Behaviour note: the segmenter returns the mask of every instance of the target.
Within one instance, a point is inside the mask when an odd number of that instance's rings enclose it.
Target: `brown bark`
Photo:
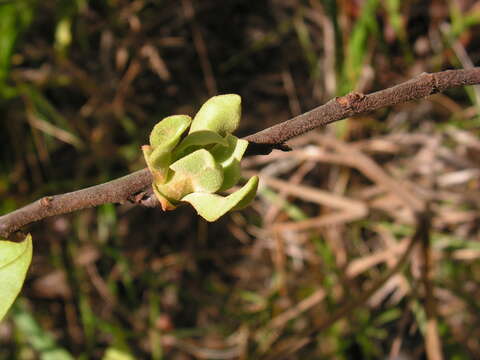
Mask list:
[[[250,142],[248,154],[268,153],[273,149],[288,150],[288,146],[284,144],[287,140],[317,128],[345,118],[372,111],[380,108],[423,98],[450,88],[469,85],[480,84],[480,68],[460,70],[451,70],[430,74],[424,73],[402,84],[366,95],[354,92],[334,99],[310,111],[244,138]],[[112,181],[80,190],[64,194],[44,197],[26,206],[0,217],[0,237],[6,237],[28,224],[45,218],[107,203],[122,203],[128,201],[148,206],[149,202],[144,200],[142,191],[148,191],[151,178],[149,171],[144,169]]]

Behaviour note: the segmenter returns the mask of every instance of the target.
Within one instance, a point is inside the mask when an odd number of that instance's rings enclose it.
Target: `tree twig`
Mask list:
[[[450,88],[476,84],[480,83],[480,67],[462,70],[451,70],[435,73],[423,73],[408,81],[392,87],[366,95],[355,92],[350,93],[342,97],[337,97],[310,111],[249,136],[244,139],[255,143],[275,145],[281,144],[290,139],[314,129],[348,117],[409,101],[423,98]]]
[[[272,149],[289,150],[288,146],[283,143],[292,138],[317,128],[345,118],[375,110],[380,108],[423,98],[438,92],[451,88],[469,85],[480,84],[480,68],[462,70],[451,70],[435,73],[424,73],[410,80],[399,85],[366,95],[354,92],[334,99],[310,111],[244,138],[250,142],[248,154],[268,154]],[[148,170],[144,169],[106,183],[65,194],[45,197],[24,207],[0,217],[0,236],[6,238],[12,233],[31,223],[50,216],[62,214],[107,203],[120,203],[131,201],[144,205],[141,192],[149,187],[151,177]]]
[[[67,213],[86,208],[98,206],[107,203],[122,203],[128,201],[151,182],[151,176],[148,169],[143,169],[120,178],[101,184],[76,191],[53,196],[46,196],[28,205],[0,217],[0,237],[6,238],[13,232],[28,224],[48,217]]]

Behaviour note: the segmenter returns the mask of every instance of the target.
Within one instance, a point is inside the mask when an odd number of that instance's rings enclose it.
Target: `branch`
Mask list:
[[[123,203],[127,201],[131,201],[132,197],[147,186],[151,181],[151,176],[148,169],[143,169],[120,178],[101,184],[76,191],[54,196],[46,196],[28,205],[0,217],[0,237],[6,238],[13,232],[28,224],[48,217],[67,213],[86,208],[98,206],[107,203]]]
[[[424,73],[413,79],[393,87],[366,95],[355,92],[333,99],[322,105],[296,117],[244,138],[249,141],[248,154],[268,154],[272,149],[289,150],[288,146],[284,144],[287,140],[317,128],[345,118],[413,100],[420,99],[447,89],[462,86],[480,84],[480,67],[466,70],[451,70],[430,74]],[[6,238],[11,234],[28,224],[45,218],[107,203],[123,203],[128,201],[147,206],[152,206],[144,198],[144,190],[148,188],[151,182],[151,176],[147,169],[144,169],[112,181],[80,190],[64,194],[44,197],[24,207],[0,217],[0,237]]]
[[[357,92],[353,92],[342,97],[337,97],[310,111],[249,136],[244,139],[254,143],[274,145],[282,144],[293,137],[303,134],[314,129],[348,117],[409,101],[424,98],[430,95],[455,87],[478,84],[480,83],[480,67],[464,70],[451,70],[435,73],[423,73],[411,80],[392,87],[366,95]]]

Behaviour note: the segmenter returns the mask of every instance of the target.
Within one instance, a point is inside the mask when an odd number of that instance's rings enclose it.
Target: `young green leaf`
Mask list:
[[[192,190],[198,192],[203,192],[212,193],[218,190],[222,184],[223,180],[223,172],[221,167],[216,162],[212,155],[206,149],[200,149],[177,161],[170,166],[171,169],[175,171],[175,175],[180,174],[186,177],[190,177],[192,182]]]
[[[218,190],[221,186],[223,182],[223,172],[221,167],[215,161],[212,155],[206,149],[200,149],[180,159],[171,165],[170,169],[174,171],[172,178],[165,184],[157,184],[159,192],[170,199],[178,201],[187,194],[194,192],[212,193]]]
[[[168,176],[168,167],[170,164],[173,150],[180,140],[181,136],[188,128],[191,122],[191,118],[186,115],[176,115],[165,118],[155,125],[150,135],[150,145],[145,145],[141,147],[147,164],[154,178],[157,183],[164,183]]]
[[[204,103],[194,118],[191,125],[190,134],[198,131],[205,130],[212,131],[224,136],[235,131],[239,123],[241,115],[241,97],[236,94],[226,94],[212,97]]]
[[[201,130],[190,134],[182,140],[175,150],[173,157],[173,159],[177,159],[192,151],[192,147],[195,151],[199,147],[200,147],[212,144],[219,144],[224,146],[228,146],[228,143],[226,139],[217,133],[211,131]]]
[[[224,173],[224,181],[219,191],[227,190],[236,184],[240,178],[240,162],[248,146],[248,141],[240,139],[230,134],[228,134],[225,138],[228,144],[226,147],[221,144],[215,145],[210,151],[216,162],[222,166]]]
[[[258,177],[254,176],[239,190],[226,197],[214,194],[198,193],[192,193],[185,196],[182,200],[191,204],[196,210],[198,214],[210,222],[216,221],[220,217],[229,211],[243,208],[254,198],[258,185]]]
[[[154,148],[161,146],[163,148],[172,150],[177,144],[180,138],[184,131],[188,129],[192,121],[190,117],[186,115],[173,115],[163,119],[155,125],[150,135],[150,145]]]
[[[166,181],[168,174],[168,166],[170,162],[171,158],[171,153],[167,151],[160,147],[156,149],[157,153],[152,157],[154,150],[151,146],[147,145],[143,145],[141,148],[146,162],[149,169],[156,183],[163,183]]]
[[[251,178],[243,188],[227,197],[212,194],[216,192],[226,190],[235,185],[240,177],[240,161],[248,145],[247,141],[239,139],[231,134],[237,128],[241,113],[241,99],[239,95],[233,94],[214,96],[206,101],[198,112],[193,120],[186,116],[175,116],[167,117],[155,126],[150,136],[150,144],[142,147],[147,164],[153,176],[152,188],[161,205],[163,210],[173,210],[180,201],[190,202],[197,210],[199,214],[210,221],[214,221],[228,211],[246,206],[254,198],[259,178]],[[180,142],[181,135],[190,126],[189,134]]]
[[[26,236],[23,242],[18,243],[4,240],[0,240],[0,287],[1,291],[0,302],[0,320],[4,317],[18,295],[24,282],[26,274],[32,258],[32,240],[30,234]]]
[[[152,188],[154,193],[156,197],[159,201],[162,209],[164,211],[170,210],[174,210],[176,207],[169,198],[162,193],[161,192],[158,187],[158,186],[154,181],[152,184]]]

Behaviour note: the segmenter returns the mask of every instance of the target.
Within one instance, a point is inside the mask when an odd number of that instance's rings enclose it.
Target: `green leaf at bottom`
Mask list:
[[[19,243],[8,241],[0,240],[0,287],[1,291],[0,302],[0,321],[4,317],[18,295],[23,285],[27,271],[32,259],[32,240],[30,234],[26,236],[24,241]]]
[[[255,196],[258,185],[258,177],[254,176],[239,190],[226,197],[214,194],[202,193],[191,193],[182,198],[182,201],[185,201],[191,204],[196,210],[198,214],[210,222],[216,221],[220,217],[231,210],[238,210],[248,205],[248,203],[252,201]]]

